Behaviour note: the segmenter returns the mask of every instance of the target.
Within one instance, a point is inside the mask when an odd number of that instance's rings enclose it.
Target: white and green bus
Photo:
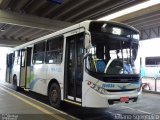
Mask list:
[[[34,40],[19,46],[15,47],[12,52],[7,55],[7,60],[6,81],[12,84],[18,88],[23,88],[48,96],[51,106],[56,107],[60,107],[62,101],[68,102],[85,107],[101,108],[108,107],[113,104],[123,102],[127,103],[131,102],[135,102],[138,100],[141,93],[140,66],[138,63],[139,59],[137,56],[138,52],[139,40],[139,32],[134,28],[128,25],[123,24],[115,22],[103,21],[85,21],[69,27],[45,36]]]

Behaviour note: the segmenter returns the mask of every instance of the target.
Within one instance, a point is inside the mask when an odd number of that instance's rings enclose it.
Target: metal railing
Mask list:
[[[141,78],[142,82],[142,90],[149,91],[160,92],[160,77],[154,78],[156,77],[145,77],[147,76]]]

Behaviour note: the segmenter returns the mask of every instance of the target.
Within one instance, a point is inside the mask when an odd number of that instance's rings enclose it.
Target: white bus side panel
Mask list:
[[[48,85],[50,81],[50,80],[55,79],[58,81],[61,89],[62,94],[63,92],[63,85],[64,73],[62,67],[64,65],[58,64],[38,64],[40,65],[36,64],[38,65],[33,65],[33,71],[32,69],[29,75],[28,72],[29,74],[30,69],[28,67],[27,75],[28,73],[27,82],[26,87],[30,89],[32,91],[45,95],[47,95]],[[63,96],[61,93],[62,97],[63,99]]]
[[[44,64],[35,64],[34,66],[33,64],[33,69],[31,71],[31,76],[32,78],[29,85],[31,91],[32,91],[45,95],[47,94],[46,90],[47,82],[46,76],[47,70],[47,66]]]
[[[63,92],[64,88],[64,67],[63,63],[59,64],[48,64],[48,67],[47,80],[48,83],[46,84],[49,84],[50,80],[55,79],[57,80],[60,86],[61,92],[61,98],[63,101],[63,96],[64,90]],[[46,86],[47,88],[49,87],[47,86]]]

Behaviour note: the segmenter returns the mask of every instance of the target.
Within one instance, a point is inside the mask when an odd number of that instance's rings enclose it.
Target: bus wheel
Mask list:
[[[56,83],[54,83],[50,86],[49,91],[49,96],[48,94],[50,105],[56,108],[59,108],[61,104],[61,94],[59,85]]]

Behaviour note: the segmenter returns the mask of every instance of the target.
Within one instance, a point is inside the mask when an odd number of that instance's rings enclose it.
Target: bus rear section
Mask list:
[[[27,79],[30,77],[31,67],[31,56],[32,48],[30,47],[26,47],[24,50],[24,48],[17,50],[13,51],[13,52],[8,54],[7,56],[7,60],[6,64],[7,62],[6,73],[6,82],[10,83],[10,84],[14,85],[15,89],[18,90],[19,88],[23,88],[27,89],[28,87]]]

